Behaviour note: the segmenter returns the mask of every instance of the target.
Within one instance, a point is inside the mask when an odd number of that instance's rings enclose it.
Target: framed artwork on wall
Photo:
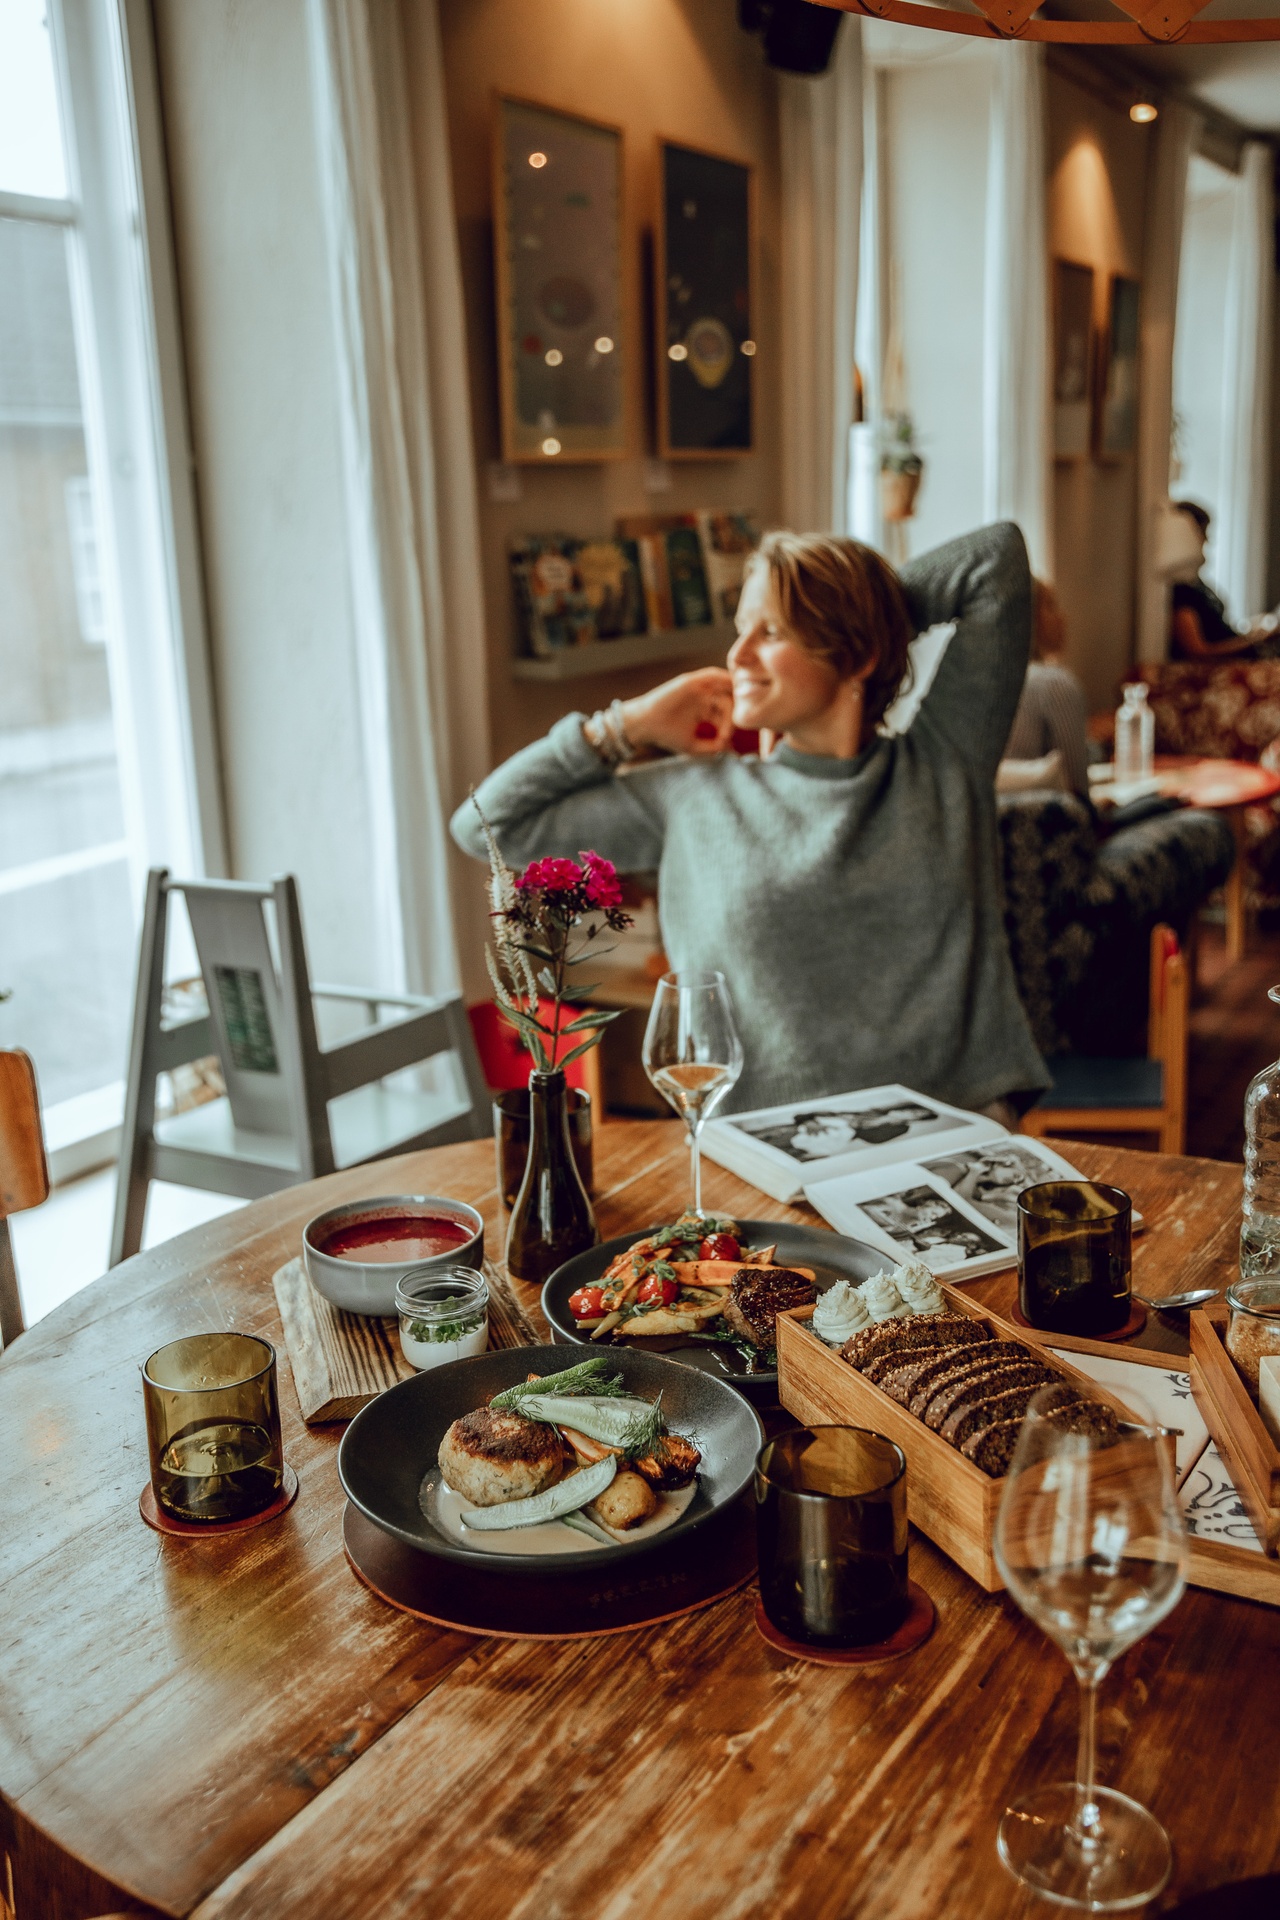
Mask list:
[[[675,142],[659,140],[659,213],[655,264],[657,437],[659,454],[666,459],[733,458],[752,452],[754,443],[752,247],[754,180],[751,165]]]
[[[1098,401],[1095,441],[1097,456],[1101,459],[1117,459],[1134,452],[1137,440],[1140,282],[1124,275],[1111,275],[1108,293],[1108,327],[1099,354]]]
[[[1064,460],[1088,457],[1091,441],[1094,268],[1057,258],[1053,264],[1053,437],[1055,458]]]
[[[622,458],[627,449],[626,385],[631,347],[626,313],[623,256],[623,146],[621,129],[502,95],[497,99],[493,159],[497,328],[502,452],[505,461],[545,464]]]

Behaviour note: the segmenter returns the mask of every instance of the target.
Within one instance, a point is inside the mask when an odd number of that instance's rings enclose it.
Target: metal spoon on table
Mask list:
[[[1202,1305],[1218,1297],[1222,1289],[1216,1288],[1197,1288],[1159,1298],[1145,1296],[1133,1290],[1132,1297],[1150,1309],[1163,1313],[1186,1311]]]

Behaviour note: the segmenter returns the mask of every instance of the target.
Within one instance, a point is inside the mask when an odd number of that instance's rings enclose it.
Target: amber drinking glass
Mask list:
[[[182,1522],[227,1522],[250,1518],[269,1506],[280,1494],[284,1474],[274,1348],[262,1338],[229,1331],[192,1335],[169,1343],[152,1354],[142,1369],[152,1486],[160,1508],[171,1517]]]
[[[499,1186],[504,1207],[510,1211],[519,1192],[528,1160],[530,1135],[530,1094],[527,1086],[500,1092],[492,1102]],[[593,1118],[590,1094],[583,1089],[569,1088],[566,1092],[567,1125],[574,1159],[584,1186],[589,1194],[594,1186],[593,1146]]]
[[[791,1430],[768,1442],[757,1457],[755,1480],[760,1594],[766,1616],[779,1631],[794,1640],[830,1647],[866,1645],[887,1638],[900,1626],[908,1611],[908,1550],[905,1455],[894,1442],[868,1429],[839,1427]]]
[[[1128,1194],[1113,1186],[1091,1181],[1051,1181],[1025,1189],[1018,1197],[1019,1241],[1019,1307],[1026,1320],[1037,1329],[1089,1337],[1115,1332],[1130,1315],[1132,1203]]]

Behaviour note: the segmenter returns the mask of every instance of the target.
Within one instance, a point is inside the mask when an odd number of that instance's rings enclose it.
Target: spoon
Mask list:
[[[1162,1298],[1148,1297],[1134,1291],[1132,1297],[1149,1308],[1162,1313],[1185,1311],[1202,1305],[1218,1297],[1222,1289],[1212,1288],[1199,1288],[1169,1295]]]

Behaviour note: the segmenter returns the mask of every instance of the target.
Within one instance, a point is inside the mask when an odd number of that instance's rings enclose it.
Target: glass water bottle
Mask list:
[[[1122,704],[1116,713],[1114,751],[1114,779],[1120,784],[1144,780],[1152,775],[1154,760],[1154,716],[1148,704],[1148,689],[1144,683],[1138,682],[1124,685]]]
[[[1243,1212],[1240,1248],[1240,1274],[1243,1281],[1280,1275],[1280,1061],[1266,1067],[1251,1080],[1245,1096],[1245,1159]],[[1268,994],[1273,1003],[1280,1004],[1280,987],[1273,987]]]

